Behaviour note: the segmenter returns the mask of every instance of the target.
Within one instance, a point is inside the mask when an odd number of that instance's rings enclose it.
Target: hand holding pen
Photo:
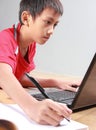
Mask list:
[[[27,73],[25,74],[28,78],[39,90],[46,99],[50,99],[50,98],[47,94],[42,86],[31,76],[30,77]],[[70,121],[70,119],[69,119],[64,116],[63,118],[65,118],[69,123]],[[66,107],[67,107],[67,106],[66,105]]]

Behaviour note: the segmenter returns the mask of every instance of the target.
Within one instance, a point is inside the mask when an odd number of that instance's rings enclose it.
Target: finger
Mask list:
[[[44,123],[48,124],[49,125],[56,126],[60,125],[61,120],[57,120],[53,118],[53,117],[48,114],[47,113],[44,117]]]
[[[50,125],[46,122],[48,121],[45,121],[44,119],[36,122],[39,124],[44,125]]]
[[[80,86],[76,84],[72,84],[71,87],[76,88]]]
[[[77,88],[73,87],[69,85],[67,85],[66,88],[66,90],[73,91],[73,92],[77,92]]]
[[[57,121],[58,122],[62,121],[64,118],[65,117],[61,115],[55,111],[51,109],[49,109],[48,113],[48,117],[49,115],[51,119],[52,117],[52,119]]]
[[[65,104],[59,105],[61,104],[48,99],[50,101],[48,102],[49,108],[50,108],[57,112],[58,114],[65,117],[65,116],[69,116],[72,112]]]
[[[51,125],[56,126],[60,124],[60,122],[65,118],[63,117],[62,116],[57,114],[55,110],[54,112],[53,109],[50,109],[49,106],[46,110],[46,112],[45,110],[42,116],[42,117],[37,119],[37,123],[44,125]]]
[[[70,120],[70,115],[72,114],[72,110],[68,108],[66,104],[58,103],[63,107],[64,111],[64,116],[65,118],[69,118]],[[64,109],[65,108],[67,109]]]

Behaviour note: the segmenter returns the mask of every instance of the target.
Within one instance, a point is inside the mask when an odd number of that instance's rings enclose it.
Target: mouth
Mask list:
[[[50,36],[43,36],[39,42],[39,43],[43,43],[42,44],[47,42],[49,40]]]
[[[49,40],[47,39],[51,38],[46,36],[42,38],[46,39],[44,40]]]

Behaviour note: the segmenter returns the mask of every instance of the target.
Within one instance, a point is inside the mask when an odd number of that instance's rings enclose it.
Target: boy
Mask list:
[[[34,60],[33,60],[36,50],[36,43],[43,45],[50,37],[53,33],[54,28],[55,28],[59,21],[59,18],[62,16],[63,12],[63,8],[61,2],[58,0],[21,0],[20,4],[19,19],[20,23],[19,23],[11,28],[9,28],[0,32],[0,87],[18,104],[31,119],[40,124],[47,124],[55,126],[59,125],[61,121],[64,117],[66,118],[70,118],[70,114],[73,112],[64,104],[60,104],[49,99],[44,100],[42,101],[38,101],[27,93],[22,86],[32,86],[32,84],[24,74],[27,72],[27,73],[31,71],[35,68]],[[39,83],[46,87],[48,86],[52,86],[61,87],[62,85],[62,89],[66,89],[74,91],[76,90],[70,86],[73,84],[80,84],[77,82],[65,81],[53,79],[48,79],[46,80],[42,79],[38,79]]]

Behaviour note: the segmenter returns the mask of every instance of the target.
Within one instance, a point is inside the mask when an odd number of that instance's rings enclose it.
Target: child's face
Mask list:
[[[55,26],[58,24],[59,20],[59,19],[61,15],[57,13],[52,9],[47,8],[47,9],[44,10],[40,15],[35,18],[35,20],[32,19],[29,25],[29,33],[31,40],[36,42],[40,44],[44,44],[50,37],[53,33]]]

